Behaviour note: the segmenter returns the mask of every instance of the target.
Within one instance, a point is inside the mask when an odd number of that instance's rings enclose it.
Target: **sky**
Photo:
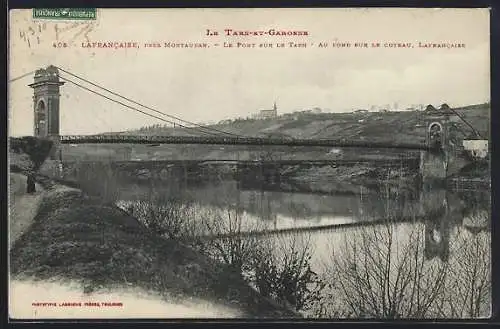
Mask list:
[[[10,11],[9,58],[9,75],[10,79],[52,64],[157,110],[194,122],[203,123],[238,117],[248,117],[262,109],[270,109],[276,100],[279,114],[317,107],[333,112],[342,112],[378,105],[398,103],[400,108],[415,104],[426,104],[458,106],[486,102],[490,98],[489,15],[488,9],[373,9],[99,9],[96,21],[67,22],[63,21],[33,21],[31,10],[14,10]],[[67,82],[61,89],[61,134],[84,134],[131,129],[162,122],[118,105]],[[32,74],[9,83],[9,133],[16,136],[33,134],[33,91],[27,85],[33,81]],[[307,31],[309,36],[226,36],[223,31],[228,28],[235,30],[284,30]],[[196,42],[209,44],[211,48],[144,48],[144,42]],[[138,42],[140,49],[83,48],[81,42]],[[335,48],[330,46],[334,42],[380,42],[381,48]],[[464,43],[464,48],[419,48],[418,43]],[[255,48],[224,48],[225,43],[257,43]],[[412,43],[414,48],[384,48],[386,42]],[[258,48],[259,43],[286,43],[284,48]],[[290,41],[307,44],[306,48],[288,47]],[[53,42],[66,42],[67,48],[53,48]],[[206,29],[219,31],[219,36],[206,36]],[[319,42],[328,43],[329,47],[319,48]]]

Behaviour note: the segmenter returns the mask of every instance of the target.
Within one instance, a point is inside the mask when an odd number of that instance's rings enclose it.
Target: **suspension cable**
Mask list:
[[[17,77],[10,79],[9,82],[13,82],[23,78],[34,73],[35,72],[34,70],[29,72],[28,72]]]
[[[58,76],[62,79],[90,92],[102,97],[106,99],[121,105],[127,108],[132,110],[143,114],[168,123],[177,125],[183,128],[210,135],[218,135],[213,133],[203,131],[198,129],[185,126],[180,124],[160,117],[143,111],[119,101],[111,98],[98,92],[88,88],[82,85],[64,77],[60,76]]]
[[[99,85],[80,76],[72,73],[59,67],[56,67],[61,71],[74,77],[78,79],[86,82],[96,87],[106,91],[112,94],[128,101],[137,105],[145,108],[154,112],[168,117],[182,122],[188,124],[196,126],[202,129],[211,130],[219,133],[233,136],[238,137],[247,137],[245,136],[239,135],[227,132],[217,129],[205,126],[185,120],[175,116],[162,112],[150,107],[133,100]]]
[[[449,108],[452,112],[460,118],[476,135],[484,139],[484,137],[480,134],[478,130],[477,130],[455,110],[451,108]]]

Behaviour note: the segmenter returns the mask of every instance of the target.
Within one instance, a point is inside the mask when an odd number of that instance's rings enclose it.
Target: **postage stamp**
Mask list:
[[[484,8],[454,9],[365,8],[237,9],[176,9],[34,8],[9,11],[8,113],[9,159],[9,313],[11,320],[102,319],[254,318],[261,319],[475,319],[491,317],[490,48],[490,11]]]
[[[97,12],[96,8],[35,8],[31,10],[33,14],[33,19],[45,19],[68,20],[95,20],[97,16]]]

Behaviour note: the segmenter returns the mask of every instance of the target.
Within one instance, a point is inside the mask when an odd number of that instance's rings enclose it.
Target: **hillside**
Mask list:
[[[10,214],[9,218],[10,248],[10,269],[11,279],[19,283],[32,281],[69,283],[76,283],[80,291],[104,293],[108,289],[119,291],[133,287],[141,290],[152,296],[160,296],[163,302],[179,305],[211,305],[199,315],[208,317],[214,313],[213,307],[228,310],[227,315],[252,318],[256,317],[287,318],[301,317],[298,313],[263,296],[249,286],[240,274],[221,262],[216,261],[205,254],[177,240],[164,238],[150,231],[136,219],[113,204],[104,202],[101,198],[89,196],[79,189],[70,187],[40,174],[36,175],[37,193],[26,195],[26,171],[33,166],[28,156],[23,152],[10,150]],[[183,317],[182,313],[174,316]]]
[[[404,142],[413,142],[424,138],[425,127],[420,126],[423,122],[423,111],[348,113],[314,113],[305,111],[288,114],[284,114],[275,119],[258,120],[252,119],[244,119],[226,120],[218,124],[205,127],[245,136],[285,136],[299,138],[342,138],[378,140],[398,140]],[[467,119],[482,134],[488,136],[489,130],[490,104],[480,104],[455,109],[459,114]],[[189,129],[154,126],[128,132],[125,134],[159,135],[203,135]],[[464,132],[471,133],[470,128],[458,119],[457,124]]]
[[[412,143],[425,141],[424,111],[401,111],[399,112],[327,113],[299,112],[282,115],[275,119],[258,120],[248,119],[225,120],[218,124],[205,127],[242,136],[284,136],[296,138],[326,138],[388,142],[395,141]],[[62,154],[68,158],[103,158],[162,159],[253,159],[261,157],[263,152],[275,158],[292,159],[330,159],[338,155],[330,153],[330,148],[282,147],[262,147],[206,145],[158,145],[152,148],[145,145],[102,145],[98,148],[86,145],[69,146],[65,145]],[[489,136],[490,118],[490,104],[480,104],[454,109],[484,136]],[[156,125],[121,133],[136,135],[201,135],[205,135],[196,130],[183,128],[172,128],[167,126]],[[342,156],[347,159],[371,158],[380,158],[397,155],[400,151],[373,149],[364,151],[344,149]],[[451,118],[457,126],[456,138],[460,144],[462,139],[471,134],[472,130],[463,122],[457,116]]]
[[[152,294],[159,295],[165,302],[183,304],[195,300],[199,300],[234,311],[240,317],[297,317],[298,314],[263,297],[248,285],[239,274],[231,271],[228,267],[177,241],[163,238],[150,232],[134,218],[111,204],[103,204],[101,199],[88,197],[78,190],[58,185],[43,184],[47,190],[30,225],[24,228],[22,233],[15,241],[10,252],[10,263],[11,279],[19,281],[31,280],[49,282],[77,282],[84,292],[102,291],[108,289],[140,288]],[[183,317],[182,313],[173,317]]]

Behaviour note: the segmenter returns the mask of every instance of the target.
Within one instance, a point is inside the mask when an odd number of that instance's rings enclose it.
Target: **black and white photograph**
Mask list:
[[[143,319],[258,319],[301,320],[487,319],[492,317],[490,83],[490,10],[486,8],[169,8],[33,8],[8,11],[8,180],[9,316],[11,320]]]

